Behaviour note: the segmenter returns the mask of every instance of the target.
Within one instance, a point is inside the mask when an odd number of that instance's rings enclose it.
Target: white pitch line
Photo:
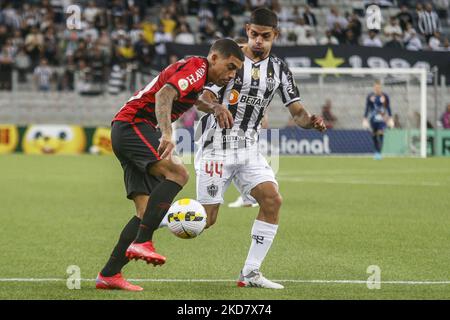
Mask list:
[[[310,280],[288,279],[276,279],[272,281],[279,282],[302,283],[336,284],[366,284],[368,280]],[[138,282],[189,282],[193,283],[202,282],[216,283],[223,282],[235,282],[235,279],[128,279],[129,281]],[[413,285],[450,285],[450,280],[434,281],[403,281],[381,281],[375,283],[386,284]],[[0,282],[59,282],[66,281],[69,279],[59,278],[0,278]],[[87,282],[92,282],[96,279],[80,279],[80,281]],[[70,279],[71,282],[77,279]]]
[[[343,180],[321,179],[317,179],[294,177],[281,177],[277,180],[284,181],[293,182],[316,183],[340,184],[368,185],[380,185],[403,186],[413,186],[434,187],[438,187],[447,186],[446,184],[442,184],[437,182],[428,182],[410,183],[406,183],[387,181],[374,181],[352,180]]]

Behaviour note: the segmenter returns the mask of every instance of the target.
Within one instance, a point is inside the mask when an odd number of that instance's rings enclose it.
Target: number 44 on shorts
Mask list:
[[[205,172],[211,176],[209,177],[213,177],[214,173],[215,174],[222,178],[223,170],[223,162],[216,161],[212,160],[213,161],[209,161],[205,162]]]

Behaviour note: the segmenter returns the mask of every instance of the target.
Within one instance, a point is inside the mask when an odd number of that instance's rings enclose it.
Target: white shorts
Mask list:
[[[224,194],[232,181],[243,197],[248,196],[253,188],[264,182],[272,182],[278,186],[274,173],[264,157],[259,152],[252,155],[249,161],[245,161],[240,158],[240,154],[224,157],[212,157],[207,154],[203,154],[200,149],[195,159],[196,181],[197,201],[203,204],[222,204],[224,201]]]

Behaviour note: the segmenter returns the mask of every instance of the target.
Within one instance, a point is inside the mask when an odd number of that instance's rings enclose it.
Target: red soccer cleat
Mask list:
[[[152,241],[148,241],[143,243],[137,243],[133,242],[128,248],[126,252],[126,257],[131,260],[133,259],[136,260],[140,259],[146,261],[148,265],[150,262],[155,266],[164,264],[166,260],[165,257],[155,252],[155,249]]]
[[[138,291],[143,291],[143,288],[139,286],[131,284],[123,278],[121,273],[119,273],[113,276],[109,277],[105,277],[103,276],[99,273],[96,279],[96,288],[98,289],[111,290],[115,290]]]

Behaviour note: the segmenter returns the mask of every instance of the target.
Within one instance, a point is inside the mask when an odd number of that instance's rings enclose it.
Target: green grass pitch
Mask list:
[[[157,250],[169,259],[163,267],[155,268],[142,262],[132,262],[124,269],[127,278],[148,280],[139,282],[146,290],[140,293],[95,290],[93,280],[108,257],[123,226],[134,212],[133,203],[125,199],[121,168],[115,157],[83,156],[36,156],[11,155],[0,157],[0,299],[450,299],[450,248],[449,233],[450,211],[450,159],[441,158],[421,159],[400,158],[377,161],[367,158],[281,157],[278,176],[284,202],[277,236],[262,268],[263,273],[270,279],[284,280],[285,289],[277,291],[236,287],[234,282],[246,257],[250,241],[250,230],[258,208],[232,209],[222,206],[217,224],[196,239],[184,240],[175,237],[166,229],[159,230],[155,237]],[[68,265],[80,266],[82,282],[80,290],[69,290],[66,285]],[[381,288],[369,290],[365,282],[370,275],[366,270],[372,264],[381,268]],[[186,197],[195,198],[195,176],[190,164],[191,178],[187,186],[177,198]],[[229,202],[237,196],[236,190],[231,186],[225,198]],[[362,282],[338,282],[338,280],[358,280]],[[167,281],[151,281],[147,279],[167,279]],[[197,281],[174,281],[188,279]]]

